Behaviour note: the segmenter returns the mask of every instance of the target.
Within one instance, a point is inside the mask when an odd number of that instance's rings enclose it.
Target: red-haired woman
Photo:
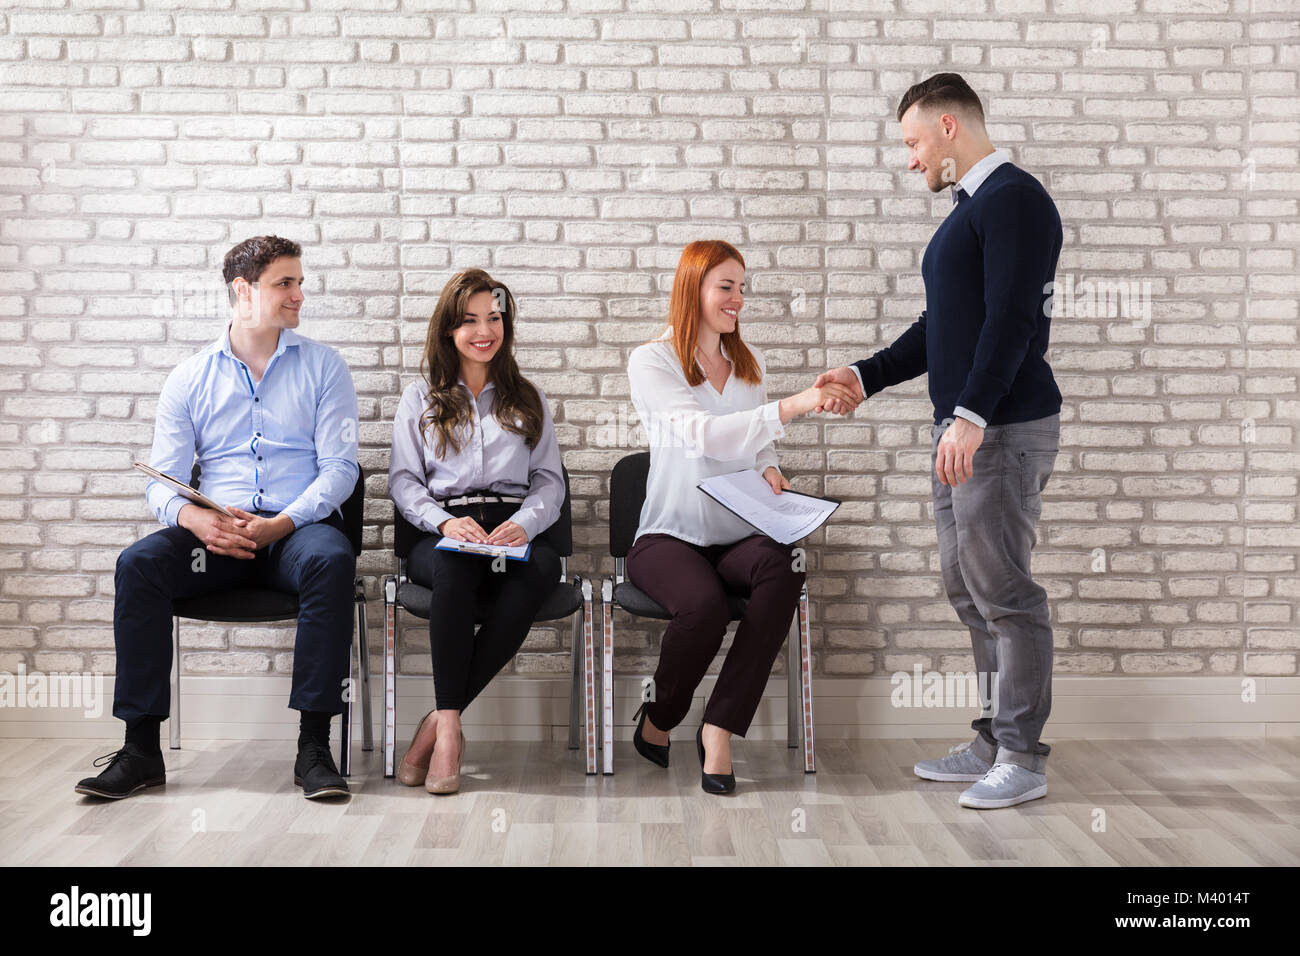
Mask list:
[[[705,710],[696,741],[702,767],[702,788],[711,793],[730,793],[734,788],[729,738],[746,734],[797,604],[805,573],[795,570],[792,549],[760,533],[695,487],[701,479],[751,468],[761,473],[775,494],[790,486],[778,468],[773,442],[793,418],[819,409],[826,400],[850,398],[847,387],[833,383],[769,403],[762,354],[743,343],[737,321],[744,302],[745,263],[738,250],[723,241],[701,241],[688,244],[677,266],[670,303],[669,326],[659,338],[632,350],[628,370],[631,398],[649,438],[651,461],[638,533],[626,561],[631,582],[673,615],[662,640],[652,699],[638,711],[633,743],[640,754],[663,767],[668,765],[668,732],[686,717],[695,690],[720,647],[728,624],[726,590],[748,592],[750,600]]]
[[[541,534],[559,517],[565,493],[560,454],[547,397],[520,374],[513,352],[515,304],[509,290],[480,269],[471,269],[454,276],[443,289],[429,324],[421,368],[423,377],[406,388],[396,413],[389,481],[390,496],[406,519],[429,534],[413,547],[408,562],[411,581],[431,588],[430,633],[436,708],[422,720],[396,775],[404,785],[424,785],[431,794],[457,791],[464,744],[460,714],[518,651],[543,600],[559,580],[560,557]],[[442,536],[468,542],[516,546],[533,542],[528,561],[507,560],[500,572],[487,557],[435,549]],[[476,635],[474,628],[476,606],[490,609]]]

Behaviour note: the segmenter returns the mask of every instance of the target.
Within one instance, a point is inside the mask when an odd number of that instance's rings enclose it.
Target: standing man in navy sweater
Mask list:
[[[1063,240],[1056,206],[1039,182],[989,143],[979,97],[959,75],[943,72],[909,88],[897,113],[911,169],[922,173],[932,193],[952,185],[955,206],[936,231],[921,260],[927,306],[916,322],[888,347],[855,364],[823,373],[816,385],[834,381],[849,385],[861,399],[926,372],[934,411],[931,480],[944,586],[957,615],[970,631],[985,710],[972,724],[977,736],[942,758],[917,762],[913,772],[927,780],[975,782],[959,796],[961,806],[983,809],[1006,807],[1045,796],[1048,746],[1039,739],[1050,710],[1053,641],[1045,590],[1031,579],[1030,561],[1043,492],[1058,451],[1061,396],[1044,356],[1049,340],[1051,286]],[[837,403],[829,403],[825,411],[846,411]]]

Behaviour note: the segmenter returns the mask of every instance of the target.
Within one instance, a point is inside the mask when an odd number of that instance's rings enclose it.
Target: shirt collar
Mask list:
[[[672,329],[670,325],[662,331],[655,341],[667,341],[671,340],[672,334]],[[725,341],[720,340],[720,350],[724,358],[729,361],[731,360],[725,345]],[[698,357],[696,360],[698,365]]]
[[[282,355],[288,347],[300,345],[301,337],[293,329],[281,328],[276,349],[273,354],[277,356]],[[230,343],[230,323],[224,329],[219,340],[212,345],[212,350],[221,352],[235,359]]]
[[[967,172],[954,186],[954,201],[956,189],[962,189],[968,197],[973,196],[976,191],[992,172],[1001,165],[1011,161],[1010,153],[1004,149],[994,151],[973,164]]]
[[[726,361],[730,362],[731,360],[726,348],[724,341],[720,340],[719,343],[720,352],[722,356]],[[695,360],[697,365],[707,378],[707,373],[704,368],[697,355]]]
[[[493,380],[489,379],[482,390],[479,394],[479,399],[487,390],[495,388],[495,384]],[[464,387],[469,394],[473,397],[473,393],[464,379],[463,376],[458,376],[458,383]]]

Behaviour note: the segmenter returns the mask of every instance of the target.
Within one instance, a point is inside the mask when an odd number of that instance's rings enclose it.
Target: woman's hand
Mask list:
[[[523,546],[529,542],[529,537],[523,528],[511,521],[506,521],[495,528],[486,542],[493,545],[503,545],[513,547]]]
[[[444,521],[438,528],[440,534],[453,539],[473,543],[488,543],[488,535],[472,517],[450,518]]]
[[[845,415],[857,405],[856,390],[842,383],[831,381],[818,386],[814,386],[781,400],[779,404],[779,413],[782,424],[787,424],[796,417],[815,411],[820,411],[827,402],[838,402]]]
[[[864,399],[860,382],[857,376],[851,368],[847,366],[829,370],[821,374],[813,384],[813,388],[819,388],[828,383],[835,382],[845,386],[849,389],[853,397],[852,402],[846,407],[833,400],[828,404],[818,406],[818,411],[825,411],[833,413],[844,414],[854,410]]]
[[[847,414],[853,410],[860,401],[860,395],[855,384],[851,386],[840,382],[832,381],[827,381],[820,385],[815,385],[807,391],[815,395],[814,407],[816,411],[829,411],[841,409],[840,414]]]
[[[780,494],[783,489],[791,489],[792,487],[776,466],[768,466],[761,475],[768,483],[771,487],[774,494]]]

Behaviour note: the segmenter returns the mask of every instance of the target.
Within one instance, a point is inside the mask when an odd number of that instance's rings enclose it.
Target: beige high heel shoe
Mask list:
[[[429,766],[427,762],[423,767],[408,762],[406,754],[404,755],[397,770],[396,776],[400,783],[407,786],[418,786],[425,780]],[[424,723],[435,711],[430,711],[418,724],[410,747],[406,753],[409,754],[420,734]]]
[[[462,730],[459,736],[460,749],[458,755],[457,770],[455,774],[448,777],[434,778],[428,775],[425,779],[425,788],[427,792],[434,794],[450,794],[458,792],[460,784],[460,770],[463,763],[465,748],[465,738]]]

